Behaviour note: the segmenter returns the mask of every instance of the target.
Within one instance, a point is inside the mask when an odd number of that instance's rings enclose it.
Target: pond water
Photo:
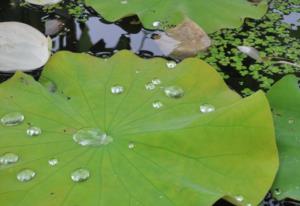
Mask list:
[[[116,22],[109,22],[104,19],[91,8],[86,8],[82,5],[72,4],[73,1],[66,1],[69,6],[69,11],[58,8],[49,8],[50,12],[45,12],[41,7],[31,6],[20,6],[20,0],[0,0],[0,22],[7,21],[16,21],[28,24],[36,28],[42,32],[51,36],[53,43],[53,52],[64,50],[76,52],[86,52],[99,57],[106,58],[121,50],[125,49],[130,50],[143,58],[162,57],[167,59],[171,59],[163,54],[154,40],[157,35],[162,35],[163,31],[146,30],[141,24],[136,16],[124,18]],[[291,12],[293,13],[283,15],[282,21],[286,22],[293,25],[290,35],[300,41],[300,12]],[[242,88],[236,71],[225,66],[221,68],[229,77],[226,81],[228,85],[240,93]],[[263,205],[268,206],[282,205],[291,206],[300,205],[300,203],[291,200],[287,200],[282,202],[276,202],[269,193]],[[244,81],[250,89],[257,90],[259,87],[257,82],[250,77],[244,77]],[[13,75],[11,74],[0,73],[0,82],[4,81]],[[42,69],[29,73],[38,79]],[[221,200],[215,206],[221,206],[232,205]],[[284,75],[273,75],[274,81]],[[248,59],[247,65],[253,63],[252,59]],[[247,30],[247,25],[243,28]]]

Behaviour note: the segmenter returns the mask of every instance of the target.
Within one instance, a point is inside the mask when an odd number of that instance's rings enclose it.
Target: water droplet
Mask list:
[[[71,173],[71,179],[75,182],[82,182],[88,180],[90,176],[90,172],[86,169],[80,168],[81,169],[77,169]]]
[[[252,204],[251,203],[247,203],[246,206],[252,206]]]
[[[1,118],[1,123],[5,126],[13,126],[21,124],[24,120],[24,115],[18,112],[11,112],[13,113],[9,113],[5,115]]]
[[[167,87],[164,89],[165,95],[172,98],[176,98],[176,99],[180,98],[184,96],[184,91],[181,87],[175,86],[171,86]]]
[[[113,138],[109,136],[105,133],[100,130],[101,129],[89,128],[85,128],[87,129],[82,129],[76,132],[73,136],[73,140],[78,144],[82,146],[98,146],[107,145],[112,142],[113,142]]]
[[[54,93],[57,91],[57,86],[54,82],[49,80],[43,80],[45,79],[41,80],[41,83],[49,92]]]
[[[42,132],[40,128],[38,127],[32,127],[28,128],[26,132],[28,136],[39,136]]]
[[[19,180],[21,182],[27,182],[31,180],[35,177],[36,173],[33,171],[29,169],[25,169],[21,171],[17,174],[17,180]]]
[[[161,199],[165,196],[162,195],[160,195],[159,198]]]
[[[158,21],[156,21],[151,24],[155,27],[159,27],[161,23]]]
[[[288,122],[290,124],[294,124],[295,122],[295,120],[293,119],[289,119]]]
[[[154,85],[160,85],[161,84],[161,80],[157,78],[156,78],[151,81]]]
[[[205,113],[210,113],[215,111],[215,107],[213,105],[209,104],[204,104],[200,106],[200,112]]]
[[[128,144],[128,148],[132,150],[133,149],[135,148],[135,144],[131,142]]]
[[[156,86],[153,82],[150,82],[145,85],[146,90],[153,90],[157,87]]]
[[[163,103],[159,101],[156,101],[152,103],[153,108],[158,109],[162,108],[163,107]]]
[[[49,161],[48,159],[48,164],[51,166],[56,166],[58,163],[58,159],[50,159]]]
[[[114,94],[122,94],[124,91],[124,87],[120,85],[116,85],[112,87],[111,88],[111,93]]]
[[[278,188],[277,187],[274,191],[274,194],[277,196],[281,194],[281,190]]]
[[[167,67],[167,68],[172,69],[174,69],[177,65],[178,64],[174,61],[170,61],[166,63]]]
[[[123,4],[127,4],[128,2],[128,0],[121,0],[121,2],[119,3]]]
[[[13,153],[7,153],[3,154],[0,158],[0,164],[6,165],[15,163],[19,160],[19,156]]]
[[[243,196],[239,195],[234,198],[239,202],[243,202],[244,198]]]

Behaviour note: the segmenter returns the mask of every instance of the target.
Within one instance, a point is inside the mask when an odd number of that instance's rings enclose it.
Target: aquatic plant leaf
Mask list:
[[[1,22],[0,25],[0,71],[3,72],[26,71],[30,71],[42,67],[48,60],[50,56],[49,45],[49,40],[40,32],[34,28],[28,25],[22,23],[16,22]]]
[[[265,1],[257,5],[252,4],[246,0],[236,0],[232,1],[228,0],[199,0],[195,1],[187,0],[155,0],[157,1],[149,0],[113,0],[109,1],[93,0],[85,0],[86,4],[93,7],[96,10],[106,19],[110,21],[115,21],[123,17],[134,14],[137,14],[146,28],[156,28],[165,29],[179,24],[187,17],[191,19],[202,27],[208,34],[223,28],[233,28],[241,26],[245,17],[255,18],[259,18],[267,11],[267,2]]]
[[[52,5],[60,3],[62,0],[25,0],[25,2],[36,5],[43,6],[48,5]]]
[[[300,200],[300,178],[299,174],[300,162],[300,107],[300,89],[298,84],[299,78],[293,75],[288,75],[274,85],[268,93],[268,98],[272,107],[276,130],[277,142],[279,148],[280,164],[280,168],[272,189],[275,197],[279,199],[292,198]]]
[[[198,59],[188,59],[177,65],[158,58],[147,60],[141,59],[128,51],[121,51],[108,60],[100,59],[84,54],[74,54],[67,52],[61,52],[54,55],[43,72],[40,82],[36,82],[29,76],[18,73],[11,79],[0,85],[0,113],[2,120],[0,127],[0,153],[4,160],[14,162],[16,158],[12,153],[19,156],[18,162],[0,165],[0,203],[5,206],[22,205],[38,206],[69,205],[108,205],[112,206],[129,205],[163,206],[184,205],[211,205],[220,198],[224,197],[237,205],[258,204],[270,188],[278,166],[278,159],[271,113],[265,95],[261,92],[244,99],[228,88],[216,71],[206,63]]]

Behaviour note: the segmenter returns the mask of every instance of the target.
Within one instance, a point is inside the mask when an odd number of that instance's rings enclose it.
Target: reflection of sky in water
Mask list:
[[[86,44],[95,45],[101,41],[105,46],[105,48],[116,48],[120,43],[122,37],[129,39],[127,45],[133,52],[138,52],[142,50],[146,50],[152,52],[156,56],[162,56],[162,53],[155,42],[151,39],[149,34],[153,33],[153,31],[148,31],[141,29],[138,33],[134,33],[130,34],[118,25],[116,24],[103,22],[97,17],[90,17],[84,26],[79,24],[78,22],[75,22],[76,26],[76,37],[77,41],[82,41]],[[126,49],[124,48],[118,48],[121,49]]]
[[[288,23],[293,24],[293,29],[297,30],[295,29],[298,29],[296,28],[300,26],[300,13],[294,12],[290,13],[289,15],[285,15],[283,21]]]

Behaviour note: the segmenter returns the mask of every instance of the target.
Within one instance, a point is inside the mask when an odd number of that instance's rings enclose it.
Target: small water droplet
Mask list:
[[[7,153],[3,154],[0,158],[0,164],[6,165],[15,163],[19,160],[19,156],[17,154],[11,153]]]
[[[246,206],[252,206],[252,204],[251,203],[247,203]]]
[[[235,199],[239,202],[243,202],[244,201],[244,197],[240,195],[236,196]]]
[[[90,172],[86,169],[80,168],[81,169],[77,169],[71,173],[71,179],[75,182],[82,182],[88,180],[90,176]]]
[[[281,190],[278,188],[277,187],[274,191],[274,194],[277,196],[281,194]]]
[[[184,96],[184,91],[181,87],[175,86],[171,86],[167,87],[164,89],[165,95],[171,98],[176,98],[176,99],[180,98]]]
[[[58,163],[58,159],[50,159],[49,161],[48,159],[48,164],[51,166],[56,166]]]
[[[13,126],[21,124],[24,120],[24,115],[18,112],[11,112],[13,113],[9,113],[5,115],[1,118],[1,121],[2,125],[7,126]]]
[[[33,179],[36,175],[37,174],[33,171],[29,169],[25,169],[21,171],[17,174],[17,180],[19,180],[21,182],[27,182]]]
[[[42,132],[40,128],[38,127],[32,127],[28,128],[26,132],[28,136],[39,136]]]
[[[200,112],[203,113],[210,113],[215,111],[215,107],[213,105],[209,104],[204,104],[200,106]]]
[[[165,196],[162,195],[160,195],[159,198],[161,199]]]
[[[174,61],[170,61],[166,63],[167,67],[167,68],[172,69],[174,69],[177,65],[178,64]]]
[[[159,27],[161,23],[159,21],[155,21],[151,24],[155,27]]]
[[[82,129],[76,132],[73,136],[73,140],[78,144],[82,146],[98,146],[107,145],[113,142],[113,138],[109,136],[105,133],[100,130],[101,129],[89,128],[85,128],[87,129]]]
[[[295,122],[295,120],[293,119],[289,119],[288,122],[290,124],[294,124]]]
[[[157,87],[156,86],[153,82],[150,82],[146,84],[145,85],[146,90],[153,90]]]
[[[161,80],[157,78],[156,78],[151,81],[154,85],[160,85],[161,84]]]
[[[54,93],[57,91],[57,86],[54,82],[49,80],[44,80],[44,78],[41,82],[41,83],[49,92]]]
[[[121,0],[120,3],[123,4],[127,4],[128,2],[128,0]]]
[[[163,103],[159,101],[156,101],[152,103],[153,108],[158,109],[162,108],[163,107]]]
[[[133,149],[135,148],[135,144],[132,142],[131,141],[128,145],[128,148],[132,150]]]
[[[124,91],[124,87],[120,85],[116,85],[112,87],[111,88],[111,93],[114,94],[122,94]]]

